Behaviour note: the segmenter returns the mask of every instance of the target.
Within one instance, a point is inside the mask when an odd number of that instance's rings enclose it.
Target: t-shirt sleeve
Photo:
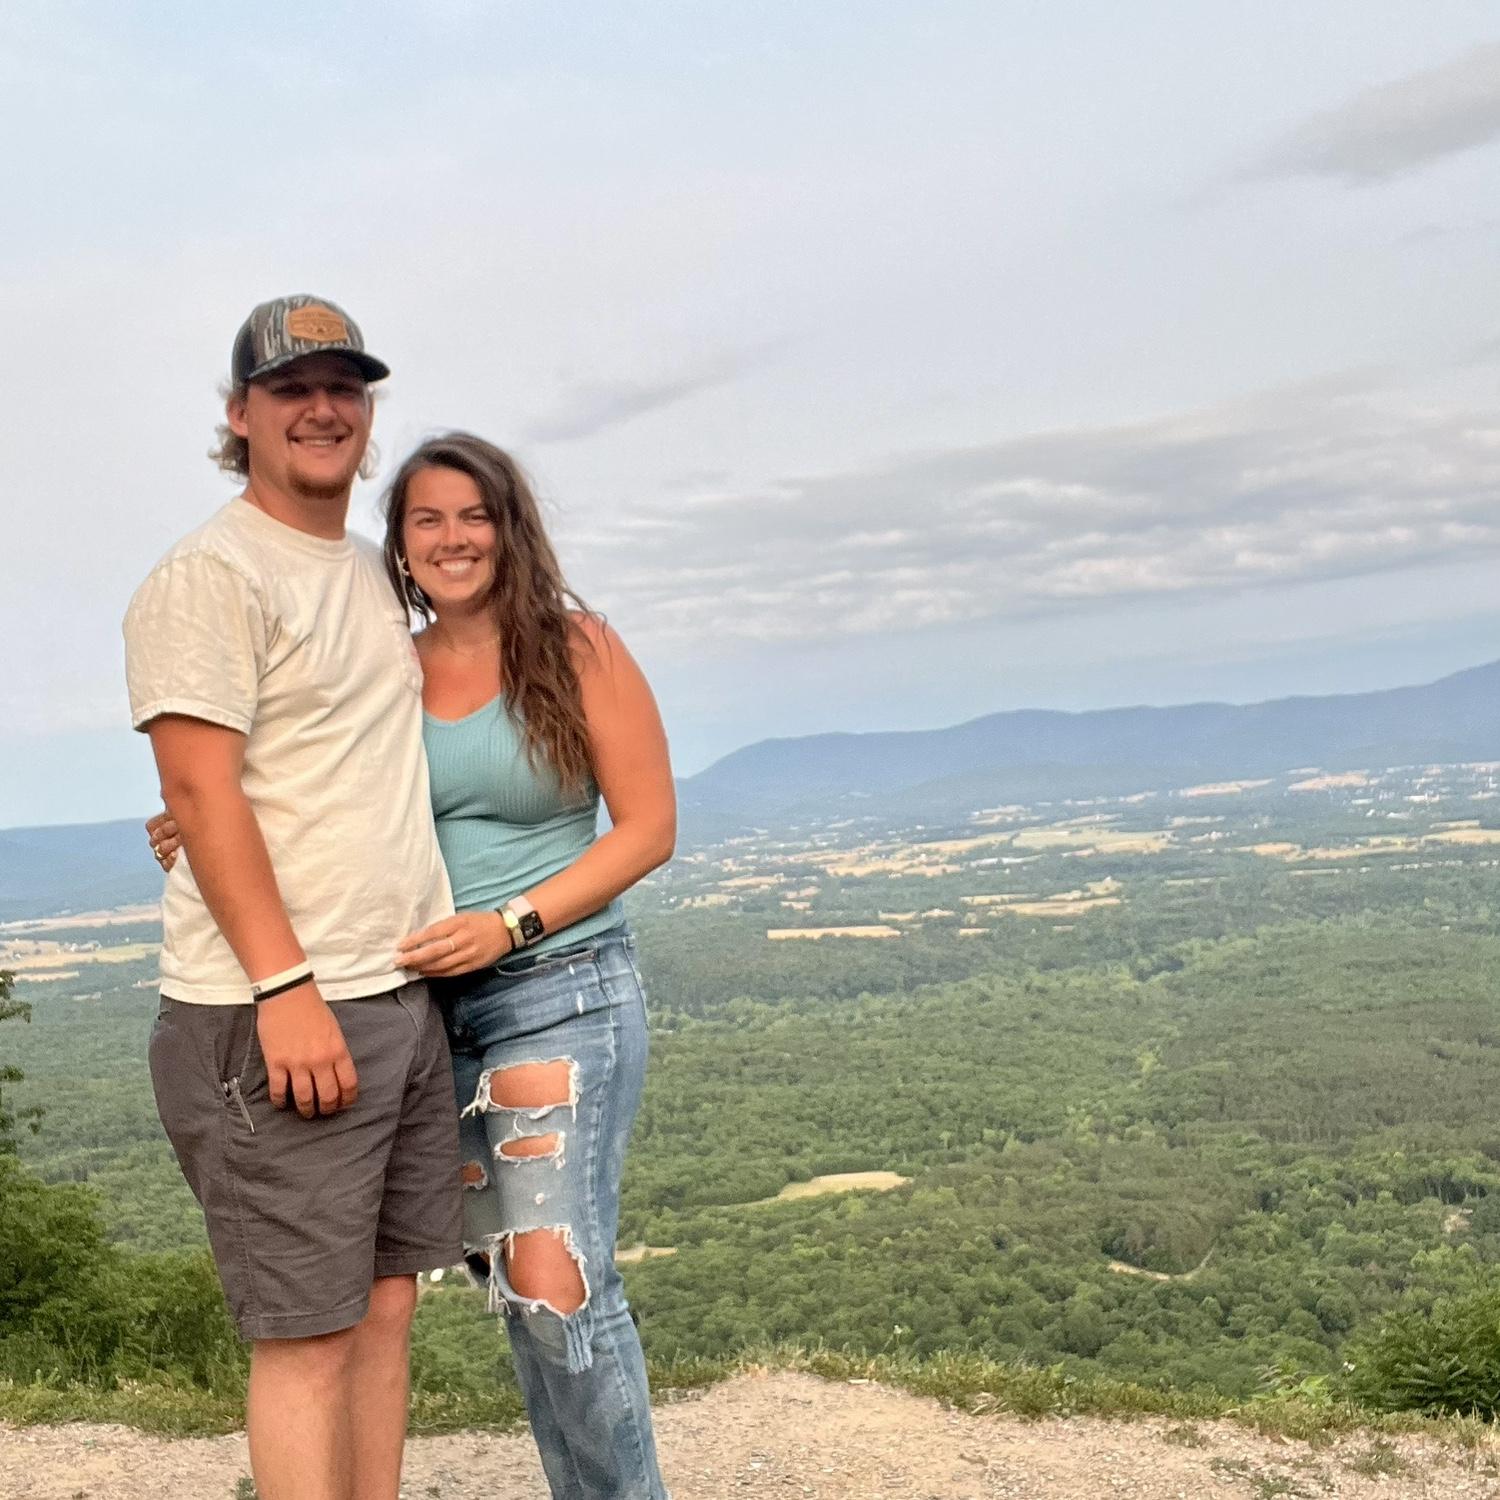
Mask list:
[[[264,604],[249,578],[208,552],[192,552],[162,562],[138,589],[127,610],[124,626],[127,682],[134,728],[144,730],[153,719],[165,714],[183,714],[248,734],[253,721],[267,653],[267,628]]]

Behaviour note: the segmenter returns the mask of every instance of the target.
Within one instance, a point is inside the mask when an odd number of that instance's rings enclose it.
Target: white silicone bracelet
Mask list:
[[[300,963],[280,972],[252,982],[251,987],[252,999],[258,998],[272,989],[285,989],[293,983],[308,980],[313,977],[312,964],[305,960]]]

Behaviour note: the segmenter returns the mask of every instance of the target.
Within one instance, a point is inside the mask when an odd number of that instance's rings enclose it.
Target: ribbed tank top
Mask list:
[[[585,796],[567,799],[552,768],[534,769],[527,758],[520,727],[500,696],[459,720],[445,721],[424,713],[424,733],[437,835],[458,911],[493,909],[567,867],[589,847],[596,837],[600,793],[590,780]],[[621,925],[625,917],[619,899],[556,933],[547,933],[529,952],[570,944]]]

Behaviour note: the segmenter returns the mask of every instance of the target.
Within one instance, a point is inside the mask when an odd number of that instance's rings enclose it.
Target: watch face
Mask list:
[[[529,943],[535,941],[544,935],[544,927],[541,917],[534,911],[529,911],[520,916],[520,930],[525,941]]]

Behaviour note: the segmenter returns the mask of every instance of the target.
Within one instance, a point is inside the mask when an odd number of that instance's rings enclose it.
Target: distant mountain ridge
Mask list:
[[[1208,781],[1269,775],[1306,765],[1332,771],[1385,765],[1500,760],[1500,662],[1492,662],[1426,684],[1358,694],[1284,698],[1250,705],[1206,703],[1069,712],[1038,710],[1007,711],[937,730],[830,734],[763,741],[741,748],[679,784],[684,844],[710,841],[750,827],[869,809],[874,798],[883,812],[915,819],[953,815],[999,803],[1117,795]],[[161,885],[138,820],[59,827],[0,829],[0,921],[156,899]]]
[[[858,734],[838,733],[763,741],[734,752],[681,784],[684,811],[697,820],[774,819],[875,797],[917,812],[1049,796],[1105,795],[1200,780],[1272,774],[1305,765],[1334,770],[1379,765],[1500,759],[1500,661],[1456,673],[1430,684],[1357,694],[1286,698],[1249,705],[1210,703],[1070,712],[1025,710],[996,713],[945,729]]]
[[[0,921],[157,901],[161,893],[162,877],[149,852],[141,818],[104,823],[0,829]]]

